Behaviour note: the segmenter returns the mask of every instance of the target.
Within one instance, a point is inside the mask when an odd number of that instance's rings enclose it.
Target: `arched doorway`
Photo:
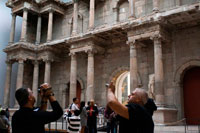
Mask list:
[[[116,89],[115,94],[119,101],[120,102],[123,104],[126,104],[127,102],[128,95],[130,94],[130,73],[131,72],[128,71],[124,72],[117,77],[115,87],[116,85]]]
[[[184,111],[187,124],[195,125],[200,124],[200,90],[200,67],[195,67],[186,71],[186,72],[183,79],[183,85],[184,103]]]
[[[81,99],[81,85],[79,81],[77,80],[76,94],[76,96],[80,101]],[[66,101],[67,105],[71,104],[69,102],[69,97],[70,91],[69,93],[70,89],[70,81],[67,85],[66,92]]]

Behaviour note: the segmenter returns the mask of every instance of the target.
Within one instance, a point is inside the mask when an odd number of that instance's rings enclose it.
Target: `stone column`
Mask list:
[[[48,23],[48,29],[47,38],[47,42],[48,42],[52,40],[52,36],[53,24],[53,10],[49,10],[49,14]]]
[[[70,75],[70,89],[69,94],[70,92],[69,97],[69,99],[70,103],[69,101],[70,105],[73,101],[72,101],[74,97],[76,97],[77,82],[77,61],[76,54],[74,53],[70,53],[71,58],[71,62]]]
[[[37,94],[38,90],[37,92],[38,85],[39,75],[39,65],[38,61],[34,61],[33,63],[34,65],[33,78],[33,83],[32,88],[33,94],[35,97],[37,102],[37,98],[38,92]]]
[[[50,83],[50,79],[51,65],[51,61],[50,60],[46,60],[45,63],[45,69],[44,82],[46,83]]]
[[[94,25],[95,11],[95,0],[90,0],[90,8],[89,21],[89,28],[90,30],[94,29]]]
[[[6,61],[7,66],[6,75],[5,85],[4,92],[4,106],[10,107],[9,106],[10,92],[11,80],[12,66],[12,65],[11,61]]]
[[[20,89],[19,88],[23,87],[23,81],[24,67],[24,60],[23,59],[19,59],[18,62],[18,69],[17,78],[16,89]]]
[[[78,22],[78,0],[74,0],[74,7],[73,20],[73,29],[72,33],[73,35],[77,34]]]
[[[37,27],[36,40],[36,44],[39,44],[40,43],[41,35],[41,26],[42,20],[41,15],[38,15]]]
[[[118,7],[114,7],[113,10],[113,18],[115,25],[118,21]]]
[[[16,18],[16,14],[12,13],[12,19],[11,28],[10,37],[9,44],[15,43],[14,42],[15,32]]]
[[[138,79],[137,75],[138,71],[137,62],[137,44],[134,42],[135,43],[131,42],[130,45],[130,90],[131,92],[136,88],[138,87]]]
[[[160,0],[153,0],[153,10],[154,12],[158,12],[159,10],[159,6]]]
[[[135,0],[129,0],[129,17],[131,18],[135,18]]]
[[[24,9],[23,12],[23,17],[22,26],[21,37],[20,41],[26,41],[27,29],[27,25],[28,13],[28,9]]]
[[[176,0],[176,6],[180,6],[181,4],[181,0]]]
[[[86,101],[88,101],[92,99],[94,99],[94,54],[92,50],[89,50],[88,53],[88,60],[87,75],[87,84],[86,97]]]
[[[155,80],[155,89],[156,101],[157,105],[164,105],[164,88],[163,84],[164,78],[163,66],[162,53],[162,49],[161,38],[155,37],[154,39],[153,37],[154,45],[154,64]]]

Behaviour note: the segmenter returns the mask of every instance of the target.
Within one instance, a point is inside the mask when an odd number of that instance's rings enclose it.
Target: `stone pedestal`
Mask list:
[[[155,112],[154,113],[153,118],[155,125],[170,125],[177,122],[177,113],[178,113],[177,109],[173,108],[158,107],[157,111]]]

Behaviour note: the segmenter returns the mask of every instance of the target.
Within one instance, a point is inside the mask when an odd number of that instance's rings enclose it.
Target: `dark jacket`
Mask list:
[[[153,99],[149,98],[146,104],[144,105],[146,106],[144,106],[151,116],[153,116],[154,111],[158,110],[157,109],[157,107]]]
[[[45,132],[44,125],[51,122],[55,121],[61,117],[63,113],[63,111],[58,102],[56,101],[55,101],[51,103],[51,104],[53,111],[49,112],[45,111],[34,111],[33,109],[29,108],[22,107],[17,111],[14,114],[12,118],[12,133],[43,133]]]

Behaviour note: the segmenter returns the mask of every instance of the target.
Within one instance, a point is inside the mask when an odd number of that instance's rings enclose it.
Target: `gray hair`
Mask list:
[[[146,91],[144,89],[140,88],[136,88],[135,91],[141,100],[144,105],[146,104],[148,99],[148,95]]]

